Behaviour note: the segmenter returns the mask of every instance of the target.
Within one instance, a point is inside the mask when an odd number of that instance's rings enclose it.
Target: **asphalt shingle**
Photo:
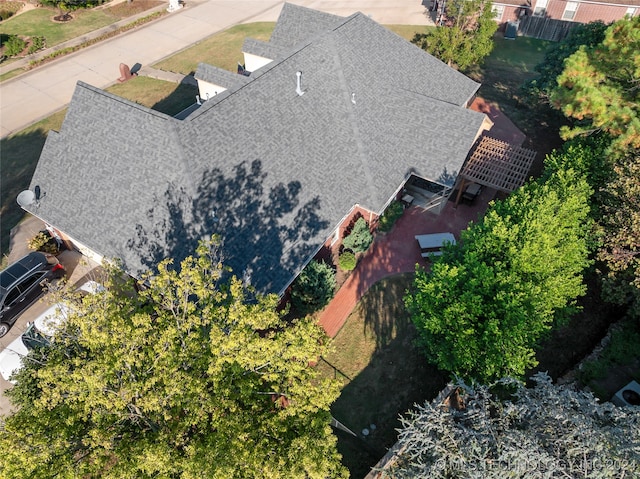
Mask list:
[[[212,98],[182,122],[79,82],[61,131],[49,135],[32,182],[46,194],[31,212],[102,255],[121,258],[126,269],[136,276],[167,256],[179,261],[192,252],[198,240],[214,233],[221,235],[225,262],[262,292],[281,292],[355,203],[379,213],[410,172],[450,185],[463,163],[485,116],[463,107],[480,86],[361,14],[342,18],[286,4],[272,36],[274,61],[245,77],[200,64],[197,77],[216,83],[226,81],[230,89]],[[302,72],[302,97],[296,93],[296,74]]]

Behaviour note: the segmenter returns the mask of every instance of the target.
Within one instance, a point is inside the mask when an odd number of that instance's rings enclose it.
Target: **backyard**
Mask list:
[[[332,353],[323,358],[317,366],[326,374],[337,378],[343,385],[342,394],[332,408],[333,416],[355,433],[357,437],[338,431],[339,448],[353,477],[363,477],[395,441],[398,416],[405,413],[413,404],[433,399],[446,383],[447,377],[425,361],[414,345],[415,331],[404,308],[402,297],[412,283],[413,273],[388,278],[374,285],[360,301],[335,339]],[[514,42],[496,38],[496,48],[482,68],[474,69],[469,75],[483,83],[479,95],[493,102],[526,134],[530,142],[527,146],[539,151],[536,173],[540,170],[544,154],[561,143],[557,133],[561,118],[547,107],[534,107],[525,102],[519,86],[535,75],[533,68],[543,57],[547,43],[519,37]],[[49,130],[59,128],[65,115],[62,111],[2,141],[1,235],[3,252],[7,252],[10,230],[23,216],[15,202],[16,195],[28,185]],[[539,367],[557,377],[571,369],[601,338],[615,312],[600,307],[597,292],[582,301],[586,314],[578,315],[570,324],[547,338],[538,353]],[[268,40],[274,23],[259,23],[237,26],[218,34],[155,65],[156,68],[187,74],[193,73],[199,62],[206,62],[234,72],[242,58],[241,47],[246,37]],[[192,103],[196,92],[194,88],[140,77],[107,90],[169,114],[174,114]],[[389,26],[393,30],[408,40],[423,27]]]
[[[416,403],[435,396],[446,384],[446,376],[434,367],[426,363],[415,346],[416,331],[408,316],[402,299],[406,289],[411,286],[414,274],[402,274],[380,281],[369,290],[358,304],[333,342],[333,352],[322,359],[317,366],[328,376],[337,378],[343,386],[341,395],[332,408],[332,415],[359,436],[357,438],[345,433],[339,433],[339,447],[344,463],[350,470],[353,477],[365,477],[371,466],[377,462],[396,441],[396,428],[400,426],[398,415],[408,410]],[[370,433],[365,436],[362,432],[366,428]]]

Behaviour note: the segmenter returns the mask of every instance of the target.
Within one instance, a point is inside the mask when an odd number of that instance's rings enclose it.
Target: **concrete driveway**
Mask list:
[[[99,271],[99,266],[76,251],[64,251],[57,257],[67,271],[67,279],[70,285],[79,285],[86,281],[95,277]],[[27,246],[26,239],[31,237],[39,231],[44,228],[42,221],[30,216],[12,231],[12,237],[11,252],[9,256],[11,262],[29,253]],[[7,334],[0,339],[0,351],[26,331],[27,323],[33,321],[51,305],[51,299],[46,295],[29,307],[19,318]],[[0,376],[0,415],[5,415],[11,411],[11,404],[4,392],[13,386]]]
[[[224,29],[240,23],[276,20],[284,2],[276,0],[204,0],[193,5],[187,0],[186,7],[149,24],[57,60],[3,83],[0,92],[0,138],[16,132],[63,108],[69,103],[76,84],[80,80],[102,89],[114,84],[119,76],[119,64],[124,63],[131,66],[137,63],[148,66]],[[428,10],[419,0],[291,0],[292,3],[344,16],[360,11],[382,24],[410,24],[425,25],[432,24]]]

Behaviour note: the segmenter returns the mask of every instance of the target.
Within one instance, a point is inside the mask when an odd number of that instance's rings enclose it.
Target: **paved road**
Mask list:
[[[114,83],[119,77],[119,63],[150,65],[211,35],[239,23],[276,20],[284,2],[277,0],[206,0],[191,7],[187,1],[187,7],[150,24],[63,58],[3,83],[0,88],[0,138],[15,132],[63,108],[69,103],[77,81],[81,80],[97,87],[104,88]],[[382,24],[413,24],[426,25],[431,23],[427,10],[420,0],[288,0],[293,3],[344,16],[360,11]]]

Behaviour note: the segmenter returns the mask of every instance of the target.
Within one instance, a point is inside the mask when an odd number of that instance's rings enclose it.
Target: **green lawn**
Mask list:
[[[112,7],[98,10],[94,9],[88,10],[77,10],[70,13],[74,16],[72,21],[61,23],[53,22],[51,18],[60,13],[58,9],[43,7],[31,10],[11,18],[0,24],[0,33],[13,34],[24,36],[45,36],[48,48],[54,46],[65,41],[78,37],[127,17],[154,7],[163,3],[158,0],[137,0],[129,4],[122,4]]]
[[[81,10],[73,12],[74,20],[63,23],[55,23],[50,19],[58,13],[57,9],[39,8],[16,16],[0,24],[0,32],[7,34],[13,34],[25,36],[44,36],[48,47],[53,46],[115,22],[117,18],[109,14],[107,10]]]
[[[4,256],[8,251],[11,228],[18,224],[25,212],[19,208],[15,200],[20,192],[28,187],[49,131],[59,130],[66,113],[65,109],[7,138],[0,141],[0,170],[2,174],[0,181],[0,214],[2,218],[0,226],[0,250]],[[143,77],[136,77],[123,84],[118,84],[106,90],[110,92],[167,114],[174,115],[195,102],[196,87],[182,84],[178,86],[174,83]]]
[[[248,37],[264,41],[268,41],[275,25],[273,22],[260,22],[256,23],[238,25],[214,35],[154,65],[155,68],[187,75],[194,73],[199,62],[207,63],[229,71],[236,72],[238,62],[243,63],[242,47],[244,40]]]
[[[412,283],[414,274],[403,274],[380,281],[369,290],[355,308],[333,342],[334,351],[318,363],[318,367],[328,376],[338,378],[343,384],[341,395],[332,407],[332,415],[362,437],[356,438],[347,434],[339,433],[339,449],[343,457],[343,463],[350,469],[352,477],[364,477],[369,470],[396,441],[396,430],[400,425],[398,417],[417,403],[433,399],[446,383],[446,379],[435,367],[428,365],[414,344],[416,332],[403,305],[404,292]],[[370,428],[370,424],[375,424],[375,429],[365,439],[361,434],[363,428]]]
[[[408,41],[412,40],[416,33],[425,33],[429,29],[434,27],[425,26],[403,25],[394,25],[385,25],[385,27],[402,37]]]
[[[515,40],[505,40],[500,33],[495,36],[495,48],[482,66],[472,68],[467,74],[482,85],[477,95],[489,101],[495,103],[528,138],[524,146],[539,151],[539,161],[547,153],[562,144],[558,133],[561,125],[566,122],[563,116],[548,106],[528,97],[522,86],[537,75],[533,68],[544,59],[544,52],[551,42],[518,36]],[[541,166],[541,160],[534,164],[532,174],[539,174]]]

